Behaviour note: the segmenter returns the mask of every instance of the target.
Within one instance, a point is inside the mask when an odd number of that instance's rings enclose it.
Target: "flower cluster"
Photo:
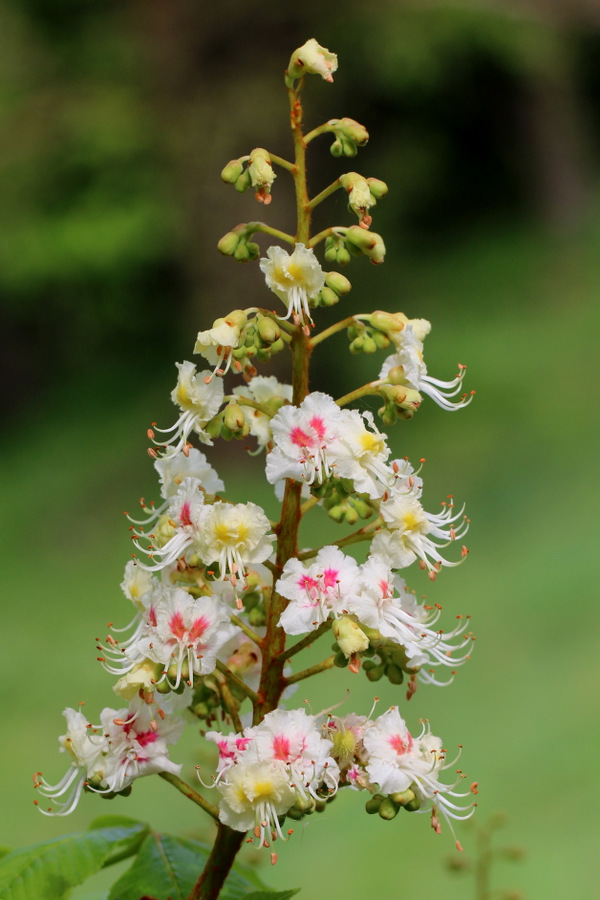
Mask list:
[[[395,690],[407,678],[407,700],[414,694],[419,680],[427,685],[449,685],[456,669],[469,658],[473,639],[469,616],[460,616],[444,631],[441,605],[424,603],[406,583],[407,569],[434,582],[441,570],[458,565],[468,554],[462,541],[470,525],[464,511],[448,496],[439,512],[427,511],[421,474],[406,458],[396,458],[372,411],[357,408],[366,396],[384,405],[376,412],[385,427],[414,416],[426,394],[445,410],[463,409],[473,397],[463,392],[464,366],[450,382],[430,377],[423,356],[429,321],[380,310],[352,315],[318,332],[314,320],[319,307],[335,305],[352,287],[341,273],[324,271],[314,249],[323,241],[325,261],[346,265],[354,255],[382,264],[386,250],[381,237],[370,230],[374,208],[388,190],[383,181],[348,171],[298,209],[297,234],[288,235],[262,222],[241,223],[219,241],[219,250],[243,263],[259,259],[261,251],[253,236],[262,232],[292,247],[268,246],[258,264],[265,278],[265,308],[234,309],[197,334],[194,350],[210,367],[200,370],[190,361],[181,362],[171,398],[177,410],[173,425],[148,429],[160,495],[158,504],[142,502],[140,514],[128,516],[135,554],[126,564],[121,589],[134,610],[130,623],[96,640],[102,666],[118,679],[113,688],[126,708],[102,710],[99,725],[92,725],[79,710],[66,709],[67,731],[58,742],[71,761],[67,773],[56,785],[36,774],[36,790],[51,803],[43,812],[66,815],[86,790],[108,797],[129,792],[136,777],[159,772],[219,822],[220,834],[251,831],[259,847],[287,837],[282,824],[323,808],[343,786],[368,792],[367,811],[391,820],[400,810],[430,812],[433,827],[472,815],[474,804],[458,786],[464,777],[459,769],[449,784],[441,779],[450,766],[440,740],[425,723],[415,738],[395,705],[379,717],[316,715],[282,706],[300,681],[336,666],[374,682],[384,677]],[[330,83],[338,57],[312,39],[293,53],[286,73],[296,156],[293,164],[260,147],[228,163],[221,176],[240,191],[253,187],[257,201],[269,206],[277,165],[294,177],[297,197],[306,197],[305,146],[321,134],[334,133],[333,155],[353,156],[369,137],[365,128],[350,118],[333,119],[303,135],[299,92],[306,75],[317,74]],[[263,455],[266,491],[281,500],[279,516],[272,522],[258,502],[226,500],[224,482],[195,442],[210,448],[217,438],[250,440],[249,453]],[[372,380],[340,396],[309,388],[309,360],[323,341],[347,330],[351,352],[393,351],[373,372]],[[201,725],[201,734],[220,754],[212,784],[219,797],[217,809],[179,778],[181,768],[167,754],[184,727],[183,713]],[[356,225],[335,225],[310,237],[310,214],[337,189],[345,190]],[[316,507],[329,517],[333,532],[340,522],[354,529],[302,549],[298,527]],[[290,384],[257,370],[283,349],[292,353]],[[305,669],[296,664],[302,652],[329,632],[333,652]],[[274,293],[283,308],[269,309]]]

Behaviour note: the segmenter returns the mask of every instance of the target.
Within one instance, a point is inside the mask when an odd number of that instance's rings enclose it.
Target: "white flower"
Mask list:
[[[387,637],[404,648],[409,668],[417,668],[427,664],[434,666],[441,664],[452,667],[461,664],[469,658],[469,652],[455,658],[452,654],[463,644],[470,641],[472,635],[463,635],[471,619],[459,617],[459,624],[448,634],[433,628],[441,616],[441,607],[428,608],[418,603],[402,578],[394,575],[390,566],[384,558],[372,554],[359,569],[356,591],[349,604],[349,609],[366,625],[379,631],[383,637]],[[447,683],[436,681],[430,672],[421,672],[422,680],[434,684]],[[459,636],[461,641],[452,643]]]
[[[71,764],[64,776],[57,784],[52,785],[43,778],[42,773],[36,773],[33,784],[40,794],[51,801],[54,806],[44,809],[35,801],[41,812],[46,815],[68,815],[76,807],[86,782],[101,783],[103,768],[103,756],[108,750],[106,739],[98,729],[93,727],[82,713],[71,708],[66,708],[63,713],[67,721],[67,732],[59,738],[60,752],[67,752],[71,759]]]
[[[134,543],[137,548],[148,555],[150,563],[138,563],[141,567],[151,571],[164,569],[186,555],[191,548],[193,552],[200,552],[200,527],[209,507],[204,504],[204,495],[197,479],[186,476],[181,483],[176,493],[171,499],[166,512],[158,521],[152,533],[145,535],[143,531],[133,531]],[[147,546],[141,543],[142,540],[147,541]]]
[[[442,408],[452,411],[462,408],[471,402],[473,394],[462,394],[459,400],[454,401],[451,399],[461,393],[466,367],[461,365],[455,378],[450,381],[442,381],[427,374],[427,368],[423,358],[423,338],[428,332],[431,326],[426,320],[408,320],[401,331],[394,332],[393,336],[397,349],[396,353],[386,358],[379,374],[379,379],[386,379],[393,370],[402,369],[402,380],[410,387],[429,396]],[[421,323],[430,327],[425,329]]]
[[[341,410],[337,428],[337,433],[341,445],[336,454],[336,476],[352,479],[356,491],[367,494],[372,498],[380,498],[396,481],[396,474],[385,464],[391,451],[385,442],[386,435],[378,431],[371,412],[360,413],[356,410]],[[365,422],[371,427],[366,427]]]
[[[248,563],[262,563],[271,555],[274,536],[271,532],[271,525],[263,510],[257,505],[251,502],[244,504],[232,504],[219,501],[206,508],[201,527],[201,539],[198,553],[203,562],[207,564],[218,562],[221,578],[229,577],[234,585],[238,575],[244,575]]]
[[[101,714],[103,732],[108,744],[108,752],[104,760],[104,773],[102,787],[92,788],[101,793],[120,792],[130,785],[136,778],[164,771],[179,775],[182,765],[174,763],[169,759],[167,745],[174,743],[178,740],[185,726],[183,719],[165,715],[154,718],[153,708],[143,703],[130,704],[128,709],[114,710],[107,707]]]
[[[266,458],[266,478],[272,485],[288,477],[308,484],[321,483],[333,474],[341,446],[338,436],[338,426],[341,410],[330,396],[320,392],[313,392],[306,397],[298,407],[289,405],[283,406],[271,421],[271,429],[275,446]]]
[[[130,785],[135,778],[161,771],[169,771],[178,775],[182,767],[168,760],[167,744],[176,742],[184,726],[184,721],[163,716],[155,720],[151,708],[138,702],[123,710],[105,709],[101,715],[101,725],[92,726],[81,712],[70,709],[63,711],[67,721],[67,733],[58,739],[62,749],[72,756],[71,766],[59,784],[51,785],[37,772],[34,785],[41,794],[51,800],[55,806],[43,810],[36,802],[41,812],[47,815],[66,815],[73,811],[84,788],[99,793],[120,792]]]
[[[172,455],[182,450],[187,444],[189,435],[193,431],[197,434],[201,442],[212,445],[212,440],[203,427],[216,415],[222,404],[224,396],[222,379],[214,379],[209,371],[197,372],[193,362],[176,363],[179,373],[178,382],[171,395],[171,399],[181,409],[181,414],[173,426],[164,430],[155,426],[156,431],[166,435],[173,432],[171,437],[163,441],[153,442],[164,450],[164,455]]]
[[[195,448],[190,448],[187,453],[181,452],[155,460],[154,467],[159,475],[161,486],[161,496],[167,500],[176,495],[184,479],[188,477],[195,479],[206,493],[213,494],[224,490],[224,483],[208,461],[204,453]]]
[[[214,374],[222,376],[229,370],[232,360],[231,350],[238,347],[242,330],[247,322],[246,313],[242,310],[235,310],[226,317],[216,319],[212,328],[198,333],[193,352],[201,355],[212,365],[216,367]]]
[[[413,745],[413,739],[396,707],[392,707],[365,729],[363,744],[369,756],[366,770],[371,780],[379,785],[382,793],[390,793],[404,791],[411,786],[415,776],[415,757],[411,752]]]
[[[314,630],[332,614],[339,615],[348,608],[351,596],[356,586],[358,566],[354,559],[344,555],[340,549],[334,546],[327,546],[320,549],[314,562],[306,566],[296,558],[289,559],[285,565],[280,579],[276,583],[274,590],[291,601],[280,617],[279,624],[289,635],[296,635]]]
[[[262,258],[259,263],[261,270],[265,275],[266,284],[288,308],[287,319],[291,316],[299,320],[311,321],[309,301],[316,298],[325,282],[325,276],[312,249],[307,249],[303,243],[297,243],[291,256],[280,246],[273,246],[267,249],[267,258]]]
[[[233,390],[233,394],[251,399],[262,405],[269,406],[275,404],[279,407],[283,405],[285,401],[292,402],[292,385],[280,383],[275,376],[255,376],[246,385],[236,386]],[[272,440],[271,418],[259,410],[245,407],[244,412],[250,427],[250,433],[257,438],[260,448],[265,446]]]
[[[463,515],[463,508],[456,514],[451,501],[440,515],[427,513],[412,492],[408,493],[396,489],[391,492],[389,499],[383,501],[380,506],[380,513],[387,525],[389,531],[383,531],[376,534],[371,546],[371,552],[386,557],[392,568],[404,568],[418,558],[429,571],[429,576],[433,581],[441,566],[453,566],[460,563],[448,560],[439,553],[440,548],[464,536],[469,526],[468,520]],[[457,528],[454,523],[462,518],[462,522]],[[440,539],[445,543],[439,544],[434,538]],[[466,555],[466,548],[463,547],[462,556]]]
[[[162,664],[164,668],[163,676],[173,688],[178,688],[182,680],[189,682],[193,680],[193,675],[207,675],[215,670],[217,655],[222,647],[239,629],[230,623],[231,608],[215,596],[192,597],[188,592],[180,588],[165,588],[163,595],[158,603],[151,608],[147,616],[144,632],[136,645],[126,652],[125,657],[131,659],[149,659]]]
[[[237,831],[245,832],[254,827],[259,847],[265,843],[265,833],[271,838],[271,831],[275,831],[285,841],[278,818],[286,813],[295,802],[296,794],[290,783],[290,776],[284,764],[270,761],[262,762],[241,763],[228,771],[227,778],[217,784],[222,797],[219,809],[219,818],[222,823]]]

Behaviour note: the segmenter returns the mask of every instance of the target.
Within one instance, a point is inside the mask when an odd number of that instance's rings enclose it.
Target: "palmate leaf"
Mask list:
[[[100,821],[106,827],[93,827],[90,831],[64,836],[9,853],[0,860],[0,897],[4,900],[31,900],[36,897],[45,900],[61,900],[72,887],[80,884],[104,866],[135,853],[148,830],[148,826],[130,819],[112,817]]]
[[[210,852],[209,847],[195,840],[157,833],[151,833],[146,836],[132,865],[113,886],[109,895],[109,900],[137,900],[145,896],[154,900],[186,900],[196,882]],[[251,893],[259,898],[267,890],[251,869],[236,865],[228,877],[220,895],[221,900],[237,900]],[[276,895],[266,894],[271,899]]]

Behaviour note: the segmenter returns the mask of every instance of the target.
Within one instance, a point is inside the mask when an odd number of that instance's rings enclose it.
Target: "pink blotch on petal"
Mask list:
[[[390,746],[395,750],[398,755],[402,755],[408,752],[411,748],[413,743],[411,736],[409,732],[406,742],[401,735],[397,734],[390,737],[389,742]]]
[[[314,416],[310,421],[310,425],[316,433],[319,441],[323,441],[325,437],[326,433],[326,427],[323,419],[319,416]]]
[[[339,581],[339,570],[331,569],[325,569],[323,573],[323,583],[326,589],[330,589],[335,587]]]
[[[169,623],[169,628],[174,637],[178,639],[182,639],[185,636],[186,630],[183,617],[180,611],[176,611],[171,617]]]
[[[193,623],[189,631],[189,637],[190,641],[194,642],[201,638],[204,633],[209,626],[210,623],[203,617],[198,617]]]
[[[299,447],[310,447],[315,443],[314,438],[310,436],[298,426],[295,426],[290,433],[290,440]]]
[[[273,748],[274,758],[276,759],[286,761],[289,757],[290,748],[289,739],[284,735],[275,735],[273,739]]]

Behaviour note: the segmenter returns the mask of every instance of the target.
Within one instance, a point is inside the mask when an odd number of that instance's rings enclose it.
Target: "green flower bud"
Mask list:
[[[223,421],[223,415],[221,411],[214,417],[203,427],[206,432],[210,437],[215,438],[219,437]]]
[[[345,295],[350,291],[352,286],[350,280],[338,272],[329,272],[325,274],[325,284],[340,297]]]
[[[392,684],[399,685],[403,683],[404,678],[404,674],[401,668],[392,663],[388,663],[385,670],[386,675],[389,680]]]
[[[336,260],[339,265],[343,266],[350,262],[351,254],[345,246],[339,246],[337,253]]]
[[[221,172],[221,179],[226,183],[234,184],[243,172],[244,168],[243,164],[249,157],[242,157],[238,159],[232,160],[225,166]]]
[[[335,656],[334,661],[334,666],[341,668],[346,668],[349,661],[345,654],[340,650]]]
[[[260,257],[260,248],[258,244],[254,242],[249,242],[249,240],[246,244],[250,260],[254,260]]]
[[[377,349],[377,345],[375,341],[372,336],[368,335],[364,336],[362,351],[365,353],[374,353]]]
[[[325,286],[319,291],[318,300],[319,305],[327,307],[332,306],[339,302],[339,296],[334,290],[326,286]]]
[[[234,251],[234,257],[237,261],[244,262],[249,261],[250,257],[250,254],[247,243],[244,240],[240,240],[236,247]]]
[[[386,195],[388,191],[388,187],[386,183],[379,179],[373,178],[371,177],[367,179],[367,183],[369,187],[371,193],[376,200],[381,198]]]
[[[385,246],[382,237],[359,226],[351,226],[347,229],[346,236],[347,246],[358,254],[364,254],[375,264],[380,264],[384,261],[385,253]]]
[[[219,241],[217,245],[218,250],[224,255],[229,256],[233,256],[240,240],[239,234],[235,232],[227,232]]]
[[[366,801],[365,808],[366,812],[371,815],[378,812],[382,802],[384,799],[383,795],[379,794],[376,794]]]
[[[235,182],[235,190],[241,193],[249,189],[252,185],[251,177],[247,168],[240,175]]]
[[[280,338],[271,345],[270,350],[271,354],[280,352],[285,348],[285,344],[284,339]],[[278,406],[282,405],[283,401],[282,400]]]
[[[344,508],[340,505],[336,505],[327,510],[329,517],[340,524],[344,518]]]
[[[378,349],[385,349],[389,347],[391,342],[389,337],[382,332],[376,331],[372,331],[372,337],[376,344]]]
[[[392,820],[398,813],[400,807],[388,796],[383,799],[379,807],[378,813],[381,818],[387,820]]]
[[[368,680],[372,682],[376,682],[380,680],[383,676],[385,672],[385,668],[384,665],[379,665],[365,670]]]
[[[340,139],[336,137],[336,140],[332,143],[330,147],[330,151],[331,155],[337,158],[341,157],[344,153],[344,148],[342,143]]]
[[[416,793],[411,789],[409,788],[404,791],[391,793],[389,796],[391,800],[399,806],[405,807],[409,804],[414,802],[416,798]]]
[[[237,432],[242,431],[246,423],[244,412],[242,408],[238,403],[231,402],[225,407],[224,414],[224,425],[233,432]]]
[[[281,330],[275,321],[267,316],[261,316],[258,320],[257,329],[261,339],[267,344],[271,344],[278,340],[281,334]]]

